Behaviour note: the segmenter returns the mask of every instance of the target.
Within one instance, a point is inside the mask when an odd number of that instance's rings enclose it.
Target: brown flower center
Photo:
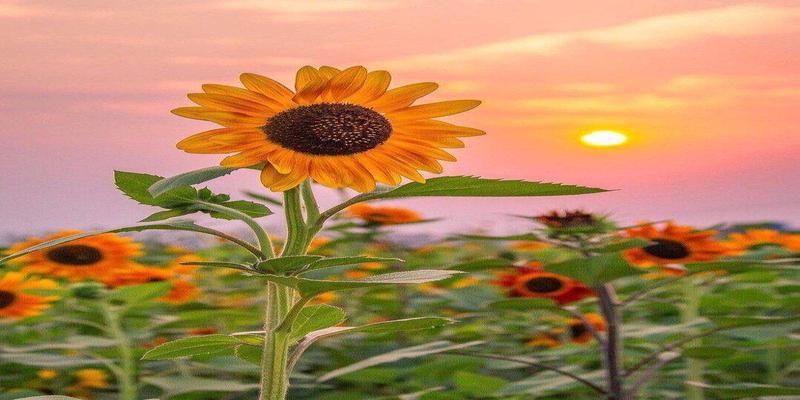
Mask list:
[[[576,338],[580,337],[588,331],[588,330],[587,326],[581,323],[577,323],[575,324],[571,324],[569,330],[570,328],[570,334],[572,338]]]
[[[50,260],[60,264],[65,264],[69,265],[82,266],[94,264],[103,259],[103,254],[97,249],[93,247],[84,245],[68,245],[55,248],[46,253],[46,257]]]
[[[15,293],[3,290],[0,290],[0,310],[9,306],[14,302],[16,298],[16,294]]]
[[[677,241],[666,239],[652,239],[655,244],[642,248],[645,252],[655,257],[666,259],[681,259],[690,255],[689,249],[682,243]]]
[[[549,293],[554,292],[560,290],[563,286],[563,282],[557,278],[549,277],[536,277],[529,280],[525,283],[525,287],[530,291],[534,293]]]
[[[310,105],[295,107],[279,113],[268,119],[263,129],[270,140],[286,148],[304,153],[318,155],[348,155],[366,151],[374,148],[388,140],[392,132],[392,125],[383,115],[370,109],[356,105],[339,103],[319,103]]]

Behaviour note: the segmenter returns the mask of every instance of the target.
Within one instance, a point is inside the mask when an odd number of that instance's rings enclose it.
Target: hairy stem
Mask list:
[[[289,379],[287,367],[289,343],[288,339],[289,333],[277,329],[288,313],[294,296],[291,288],[270,282],[267,285],[267,300],[265,308],[264,336],[263,351],[261,363],[261,379],[259,400],[285,400],[289,385]]]
[[[600,305],[600,310],[607,324],[607,329],[606,344],[604,354],[604,362],[607,377],[609,398],[616,400],[623,400],[624,396],[623,377],[621,372],[622,344],[620,333],[620,323],[619,312],[616,305],[617,301],[614,289],[609,283],[596,288]]]
[[[119,316],[111,306],[105,302],[100,306],[107,326],[107,330],[111,336],[116,342],[117,349],[120,354],[121,364],[120,368],[112,370],[116,375],[119,387],[119,400],[138,400],[138,386],[136,382],[136,364],[134,359],[130,340],[122,327]]]

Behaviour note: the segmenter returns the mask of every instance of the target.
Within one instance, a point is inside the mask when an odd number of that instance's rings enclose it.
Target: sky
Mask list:
[[[393,86],[422,81],[437,81],[441,87],[431,99],[481,99],[481,107],[450,120],[485,130],[488,135],[466,139],[468,147],[454,151],[460,161],[446,164],[445,174],[560,182],[616,189],[607,193],[570,197],[491,199],[435,199],[395,201],[388,204],[412,207],[441,223],[413,227],[438,232],[461,230],[513,231],[525,225],[510,214],[535,215],[552,209],[580,207],[627,222],[668,219],[703,226],[721,222],[771,220],[800,224],[800,134],[797,127],[800,104],[800,1],[625,0],[571,1],[278,0],[118,1],[0,0],[0,138],[2,142],[0,189],[0,234],[32,234],[59,229],[125,226],[155,211],[119,195],[113,184],[113,169],[169,175],[217,164],[222,156],[185,154],[174,145],[188,135],[213,128],[212,124],[173,116],[168,110],[190,104],[184,96],[206,83],[236,84],[240,72],[255,72],[292,84],[295,70],[304,65],[363,66],[392,72]],[[604,149],[582,146],[578,136],[601,128],[630,134],[628,145]],[[262,190],[255,172],[241,171],[208,185],[218,191]]]

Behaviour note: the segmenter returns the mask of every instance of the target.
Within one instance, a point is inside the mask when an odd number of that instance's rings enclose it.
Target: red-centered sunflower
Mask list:
[[[715,240],[717,232],[712,230],[696,230],[689,226],[680,226],[669,222],[660,230],[651,224],[627,230],[626,235],[632,238],[645,238],[655,243],[651,245],[641,248],[625,250],[624,254],[631,263],[645,267],[660,265],[713,261],[727,255],[735,255],[739,253],[736,247],[727,242]]]
[[[595,292],[578,281],[562,275],[543,271],[541,263],[532,262],[525,266],[517,268],[514,274],[500,274],[499,279],[494,282],[500,286],[510,288],[509,295],[513,297],[544,298],[551,299],[562,305],[572,303],[595,295]]]
[[[239,76],[244,88],[213,84],[202,85],[203,93],[192,93],[187,96],[200,107],[183,107],[172,111],[180,116],[214,122],[224,127],[194,135],[178,143],[178,148],[191,153],[234,154],[222,160],[221,165],[231,167],[248,167],[264,163],[261,175],[262,184],[275,192],[294,188],[307,178],[332,188],[349,187],[361,192],[373,191],[377,182],[397,186],[403,177],[419,182],[426,180],[418,171],[441,173],[443,169],[438,160],[455,161],[455,157],[441,149],[464,147],[460,137],[483,135],[483,131],[433,119],[467,111],[479,105],[478,100],[459,100],[413,105],[418,99],[435,91],[439,85],[430,82],[407,85],[388,90],[391,77],[387,71],[367,71],[364,67],[355,66],[342,70],[327,66],[318,67],[304,66],[296,73],[295,92],[273,79],[247,72]]]
[[[19,319],[39,315],[46,309],[50,307],[53,301],[58,300],[58,296],[45,296],[26,293],[27,290],[44,289],[54,289],[58,285],[52,280],[32,278],[21,272],[8,272],[0,277],[0,318]]]
[[[101,280],[119,271],[123,271],[129,267],[132,258],[140,256],[142,245],[134,242],[129,238],[110,233],[80,239],[42,250],[14,259],[10,263],[26,265],[23,269],[26,272],[64,278],[74,281],[89,280]],[[43,239],[32,238],[25,242],[15,244],[10,247],[8,253],[14,253],[44,242],[81,233],[76,230],[68,230],[51,235]]]
[[[728,238],[734,246],[743,249],[756,249],[767,246],[772,246],[781,247],[787,250],[794,251],[800,251],[800,234],[791,234],[769,229],[751,229],[741,233],[731,233]]]
[[[352,206],[347,209],[348,213],[354,217],[362,220],[368,224],[377,225],[395,225],[419,222],[422,221],[422,217],[415,211],[403,208],[393,207],[375,207],[368,204],[361,203]]]

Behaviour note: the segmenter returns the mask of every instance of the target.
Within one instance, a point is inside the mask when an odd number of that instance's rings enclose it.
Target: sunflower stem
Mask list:
[[[685,302],[681,310],[681,320],[683,324],[689,324],[695,321],[699,316],[699,312],[700,302],[703,295],[702,286],[694,284],[692,277],[688,277],[682,280],[683,295]],[[703,372],[704,366],[702,361],[692,358],[686,358],[686,381],[698,382],[703,383]],[[686,385],[685,388],[686,400],[704,400],[704,395],[702,388],[696,386]],[[693,329],[690,329],[689,334],[695,333]],[[687,343],[691,346],[692,342]]]
[[[103,301],[100,307],[107,326],[107,330],[111,336],[116,342],[118,352],[120,353],[121,365],[119,369],[112,369],[116,376],[119,387],[119,400],[138,400],[138,387],[136,383],[136,364],[134,359],[130,340],[123,328],[118,314],[107,302]]]
[[[289,378],[287,369],[289,342],[289,332],[276,329],[286,317],[293,303],[294,294],[291,288],[273,283],[267,282],[267,299],[265,307],[265,320],[264,327],[265,331],[261,364],[260,400],[285,400],[289,385]]]
[[[606,370],[608,385],[608,394],[610,399],[619,400],[625,400],[623,376],[621,370],[621,362],[622,342],[620,334],[621,330],[619,312],[616,305],[617,301],[614,289],[609,283],[596,288],[600,305],[600,311],[607,323],[606,345],[604,348],[604,363]]]

